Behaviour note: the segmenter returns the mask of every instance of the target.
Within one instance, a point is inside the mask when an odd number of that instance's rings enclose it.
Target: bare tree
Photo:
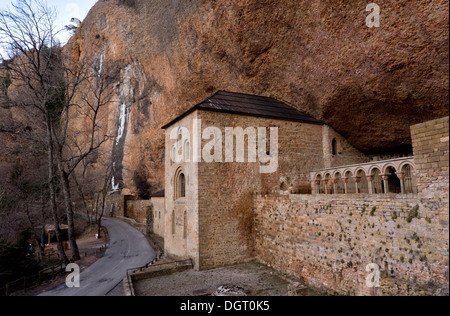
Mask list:
[[[106,199],[108,195],[111,190],[111,186],[112,182],[111,181],[113,173],[113,169],[110,167],[107,172],[103,180],[103,186],[101,190],[97,193],[97,197],[95,209],[96,209],[96,216],[98,228],[98,238],[101,238],[101,222],[105,213],[106,201]]]
[[[0,147],[0,190],[3,197],[0,206],[1,223],[0,234],[7,234],[7,238],[12,241],[18,236],[13,232],[19,232],[29,227],[33,236],[39,252],[43,253],[45,246],[42,234],[46,221],[46,210],[48,206],[48,188],[46,176],[46,144],[42,132],[43,126],[33,125],[33,128],[24,124],[28,113],[16,108],[15,115],[19,118],[10,124],[14,134],[6,133],[0,136],[0,140],[4,146]],[[36,233],[35,227],[41,226],[41,234]],[[2,121],[6,122],[9,118],[3,114]]]
[[[54,124],[59,115],[58,101],[60,90],[55,84],[55,64],[59,62],[59,48],[56,41],[56,33],[54,25],[56,18],[56,12],[39,1],[20,0],[12,4],[13,10],[0,10],[0,43],[8,55],[9,62],[5,65],[11,77],[16,94],[7,98],[10,105],[35,108],[40,117],[38,119],[44,123],[46,127],[48,170],[48,182],[51,211],[55,227],[59,253],[62,260],[67,264],[69,261],[64,251],[61,235],[59,219],[57,209],[55,181],[56,172],[54,155],[55,149],[53,136],[54,130]]]
[[[71,60],[69,56],[65,56],[58,44],[54,24],[56,17],[55,11],[38,0],[18,0],[13,5],[13,10],[0,11],[0,44],[8,53],[9,60],[6,64],[6,68],[11,77],[13,93],[7,93],[7,105],[36,109],[38,114],[34,119],[44,123],[46,130],[48,170],[48,188],[51,212],[55,226],[59,252],[62,259],[67,265],[69,261],[63,249],[61,236],[56,193],[58,184],[62,192],[68,225],[69,241],[74,261],[80,260],[80,255],[76,241],[73,202],[71,187],[71,176],[78,167],[101,147],[110,137],[101,134],[100,124],[100,109],[110,102],[108,93],[110,80],[101,70],[97,70],[95,62],[87,57],[81,60]],[[82,142],[73,132],[70,124],[77,111],[88,118],[89,123],[84,130],[77,132],[86,136]]]
[[[110,84],[112,82],[107,75],[97,70],[95,61],[86,58],[73,63],[67,62],[69,65],[65,73],[66,90],[63,111],[64,123],[58,135],[53,135],[56,142],[57,162],[60,175],[69,227],[69,241],[71,245],[72,252],[75,260],[79,260],[79,253],[75,238],[73,216],[74,212],[70,181],[72,175],[79,166],[84,162],[89,163],[89,159],[98,152],[101,146],[111,138],[107,135],[101,134],[101,110],[111,102],[110,95],[111,88]],[[74,131],[70,129],[70,123],[75,114],[78,116],[83,116],[88,123],[83,130]],[[83,89],[83,93],[78,94],[81,85]]]
[[[89,206],[89,201],[94,199],[93,198],[92,192],[94,192],[94,187],[91,182],[87,178],[87,173],[89,168],[91,164],[85,161],[79,168],[79,172],[75,172],[71,175],[76,188],[78,196],[77,200],[81,203],[88,222],[90,224],[92,224],[92,218],[91,209]]]

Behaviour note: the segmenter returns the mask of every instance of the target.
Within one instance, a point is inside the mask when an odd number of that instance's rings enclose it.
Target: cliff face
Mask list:
[[[65,49],[75,56],[93,55],[98,59],[99,67],[113,69],[116,74],[116,100],[108,108],[107,131],[117,138],[108,145],[114,156],[116,182],[136,193],[146,177],[154,190],[162,188],[164,144],[161,126],[217,90],[224,90],[268,96],[281,100],[326,122],[348,139],[354,146],[366,152],[390,151],[411,143],[409,125],[448,115],[449,43],[448,21],[450,4],[443,0],[415,1],[377,1],[381,8],[381,28],[367,28],[366,23],[368,1],[266,0],[224,0],[218,1],[196,0],[139,0],[129,1],[98,1]]]

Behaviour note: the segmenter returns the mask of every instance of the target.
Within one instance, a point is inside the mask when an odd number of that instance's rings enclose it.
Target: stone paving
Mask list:
[[[144,280],[138,281],[134,283],[135,291],[137,296],[207,296],[212,294],[217,291],[220,286],[229,285],[237,286],[244,289],[248,296],[287,296],[289,281],[285,280],[278,272],[264,265],[253,262],[242,264],[205,271],[198,271],[190,270],[166,276],[162,276]]]

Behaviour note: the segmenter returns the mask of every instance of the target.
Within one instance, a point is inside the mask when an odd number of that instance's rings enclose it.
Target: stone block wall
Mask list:
[[[342,294],[359,295],[430,295],[448,293],[449,281],[449,189],[448,177],[449,157],[449,119],[447,117],[413,126],[411,131],[418,189],[418,195],[340,195],[321,195],[257,196],[255,200],[255,219],[254,223],[255,241],[255,252],[258,259],[278,270],[296,277],[319,289]],[[381,268],[381,287],[376,291],[365,286],[368,273],[365,268],[373,262]]]
[[[105,216],[118,217],[127,217],[135,220],[139,223],[148,225],[147,231],[152,232],[161,237],[164,237],[166,208],[165,207],[165,197],[152,197],[151,200],[141,200],[128,196],[116,194],[118,195],[111,195],[107,196],[106,203]]]
[[[165,198],[163,197],[152,197],[151,199],[153,206],[153,233],[161,237],[164,237],[165,229],[165,224],[164,226],[166,210],[165,209]]]
[[[198,207],[199,251],[200,268],[205,269],[242,262],[253,258],[254,252],[254,229],[253,225],[254,215],[254,192],[270,193],[307,191],[311,187],[309,176],[311,170],[321,169],[325,167],[325,151],[330,147],[324,148],[323,141],[330,142],[334,138],[338,138],[340,146],[339,156],[329,163],[355,163],[367,161],[364,155],[347,144],[345,140],[335,132],[326,128],[327,134],[324,138],[324,129],[322,125],[239,115],[205,111],[198,111],[198,118],[202,120],[202,131],[207,127],[218,127],[225,137],[225,127],[240,127],[244,130],[249,127],[265,127],[268,133],[270,127],[278,127],[279,163],[277,172],[270,174],[260,174],[260,163],[207,163],[203,162],[198,164]],[[203,141],[203,146],[209,141]]]
[[[411,127],[411,133],[413,142],[415,165],[416,163],[416,173],[418,188],[421,197],[425,199],[439,199],[448,200],[449,196],[449,117],[439,119],[416,125]]]
[[[153,204],[151,200],[128,200],[127,203],[127,209],[126,211],[127,217],[131,218],[142,224],[147,224],[147,220],[148,212],[153,208]]]
[[[324,168],[330,168],[352,164],[368,162],[370,161],[370,158],[358,150],[353,147],[347,140],[329,126],[325,125],[323,127],[323,141]],[[336,143],[336,151],[333,155],[333,139]]]
[[[428,204],[424,204],[417,198],[405,198],[401,195],[330,195],[326,196],[292,195],[288,196],[278,196],[257,197],[255,203],[255,249],[258,260],[307,283],[314,288],[333,293],[356,295],[371,295],[375,293],[366,286],[366,279],[369,274],[366,270],[367,265],[374,263],[381,268],[381,288],[377,290],[377,295],[417,295],[434,294],[443,288],[448,288],[449,242],[449,222],[448,203],[437,203],[432,207]]]
[[[172,161],[171,157],[172,155],[171,150],[173,145],[177,143],[177,140],[172,140],[170,136],[172,129],[185,128],[192,132],[194,128],[194,121],[197,117],[197,113],[192,113],[191,115],[181,120],[175,125],[166,130],[165,141],[165,205],[164,228],[164,241],[165,253],[178,257],[185,258],[191,258],[196,264],[196,268],[198,268],[198,196],[198,167],[196,163],[187,161],[183,161],[178,163]],[[175,175],[180,172],[185,175],[186,197],[182,198],[177,198],[175,183],[177,180]],[[193,152],[193,142],[191,138],[190,147],[191,154]]]
[[[117,217],[117,216],[121,217],[125,216],[125,196],[123,195],[114,194],[112,195],[108,195],[106,199],[106,208],[107,216]],[[111,213],[112,210],[112,215]]]

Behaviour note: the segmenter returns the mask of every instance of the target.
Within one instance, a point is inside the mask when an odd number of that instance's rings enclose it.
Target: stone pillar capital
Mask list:
[[[361,177],[353,177],[353,178],[356,183],[360,183],[361,181]]]

